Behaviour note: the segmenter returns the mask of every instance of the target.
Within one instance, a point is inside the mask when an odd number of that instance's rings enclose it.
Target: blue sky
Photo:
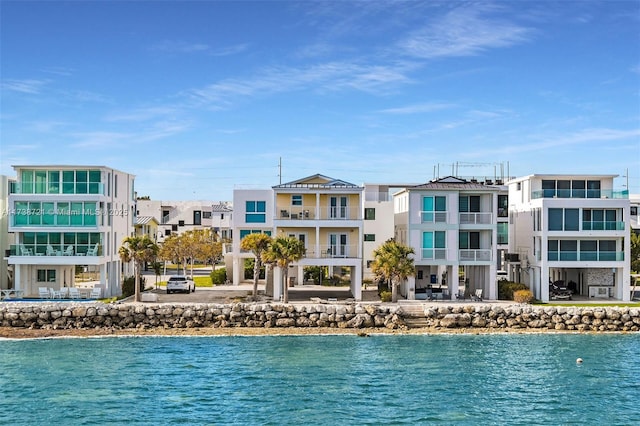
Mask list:
[[[13,175],[12,164],[104,164],[136,175],[137,193],[157,199],[231,200],[234,187],[269,187],[280,182],[278,165],[281,158],[283,182],[319,173],[359,184],[375,182],[428,182],[439,169],[442,176],[457,162],[459,175],[493,176],[495,170],[519,176],[535,173],[618,174],[617,189],[623,189],[627,168],[631,193],[640,193],[640,3],[636,1],[489,2],[351,1],[314,2],[132,1],[39,2],[1,0],[0,5],[0,173]]]

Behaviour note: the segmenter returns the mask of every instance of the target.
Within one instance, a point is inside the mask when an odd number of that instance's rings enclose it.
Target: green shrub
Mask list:
[[[128,297],[134,295],[135,291],[135,276],[130,276],[124,278],[122,285],[122,297]],[[144,291],[146,280],[144,276],[140,276],[140,292]]]
[[[382,302],[391,302],[392,298],[392,293],[388,291],[382,291],[380,294],[380,298]]]
[[[526,290],[522,289],[524,290],[520,290],[514,291],[513,296],[513,300],[518,303],[530,303],[533,299],[533,295],[531,291],[527,289]]]
[[[504,280],[498,281],[498,298],[501,300],[514,300],[514,292],[521,290],[528,290],[529,288],[525,284],[512,282]]]
[[[216,285],[225,284],[226,280],[227,280],[226,273],[226,268],[221,268],[211,272],[210,275],[213,285]]]

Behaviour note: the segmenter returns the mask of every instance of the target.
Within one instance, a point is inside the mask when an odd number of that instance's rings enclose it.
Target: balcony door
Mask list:
[[[330,196],[330,213],[329,217],[332,219],[347,219],[347,207],[348,197],[344,196]]]
[[[348,237],[346,233],[333,233],[329,235],[329,252],[331,257],[348,257],[347,238]]]

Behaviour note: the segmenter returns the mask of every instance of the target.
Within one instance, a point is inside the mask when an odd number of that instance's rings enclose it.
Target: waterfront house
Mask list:
[[[511,276],[517,281],[528,284],[535,297],[543,301],[550,301],[550,283],[559,281],[573,292],[574,299],[609,299],[628,302],[630,295],[630,203],[627,191],[617,191],[613,188],[615,175],[567,175],[535,174],[508,181],[509,199],[510,230],[508,262]]]
[[[468,180],[450,176],[437,179],[424,184],[408,187],[394,194],[394,236],[397,241],[413,248],[416,271],[400,288],[400,294],[407,299],[447,299],[459,296],[467,298],[481,290],[484,298],[497,299],[498,243],[504,245],[504,240],[498,238],[499,195],[506,195],[506,188],[500,182]]]
[[[233,244],[234,261],[233,268],[233,283],[238,284],[243,278],[243,258],[251,257],[251,253],[242,253],[239,248],[239,241],[249,232],[265,232],[273,236],[282,235],[294,237],[305,243],[306,256],[292,265],[289,274],[290,285],[304,285],[304,271],[306,267],[324,267],[329,276],[350,281],[351,292],[356,300],[361,300],[362,266],[362,246],[363,230],[362,205],[363,187],[338,179],[318,174],[311,176],[274,186],[269,190],[238,189],[234,191],[234,235],[238,237]],[[273,282],[280,283],[281,271],[275,267]],[[280,298],[280,285],[273,285],[273,298]]]
[[[136,214],[135,205],[134,176],[105,166],[86,166],[54,165],[40,166],[18,165],[14,167],[18,179],[10,184],[8,202],[8,232],[13,234],[14,242],[6,256],[14,275],[14,288],[22,290],[25,296],[38,295],[38,287],[47,287],[57,290],[64,287],[74,287],[77,271],[92,273],[102,289],[102,296],[115,296],[121,294],[121,273],[130,274],[129,265],[122,265],[118,254],[118,250],[124,238],[133,234]]]

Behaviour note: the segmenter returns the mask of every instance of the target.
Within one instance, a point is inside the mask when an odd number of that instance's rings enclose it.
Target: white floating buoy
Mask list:
[[[583,360],[582,358],[577,358],[576,363],[578,364],[582,364]]]

